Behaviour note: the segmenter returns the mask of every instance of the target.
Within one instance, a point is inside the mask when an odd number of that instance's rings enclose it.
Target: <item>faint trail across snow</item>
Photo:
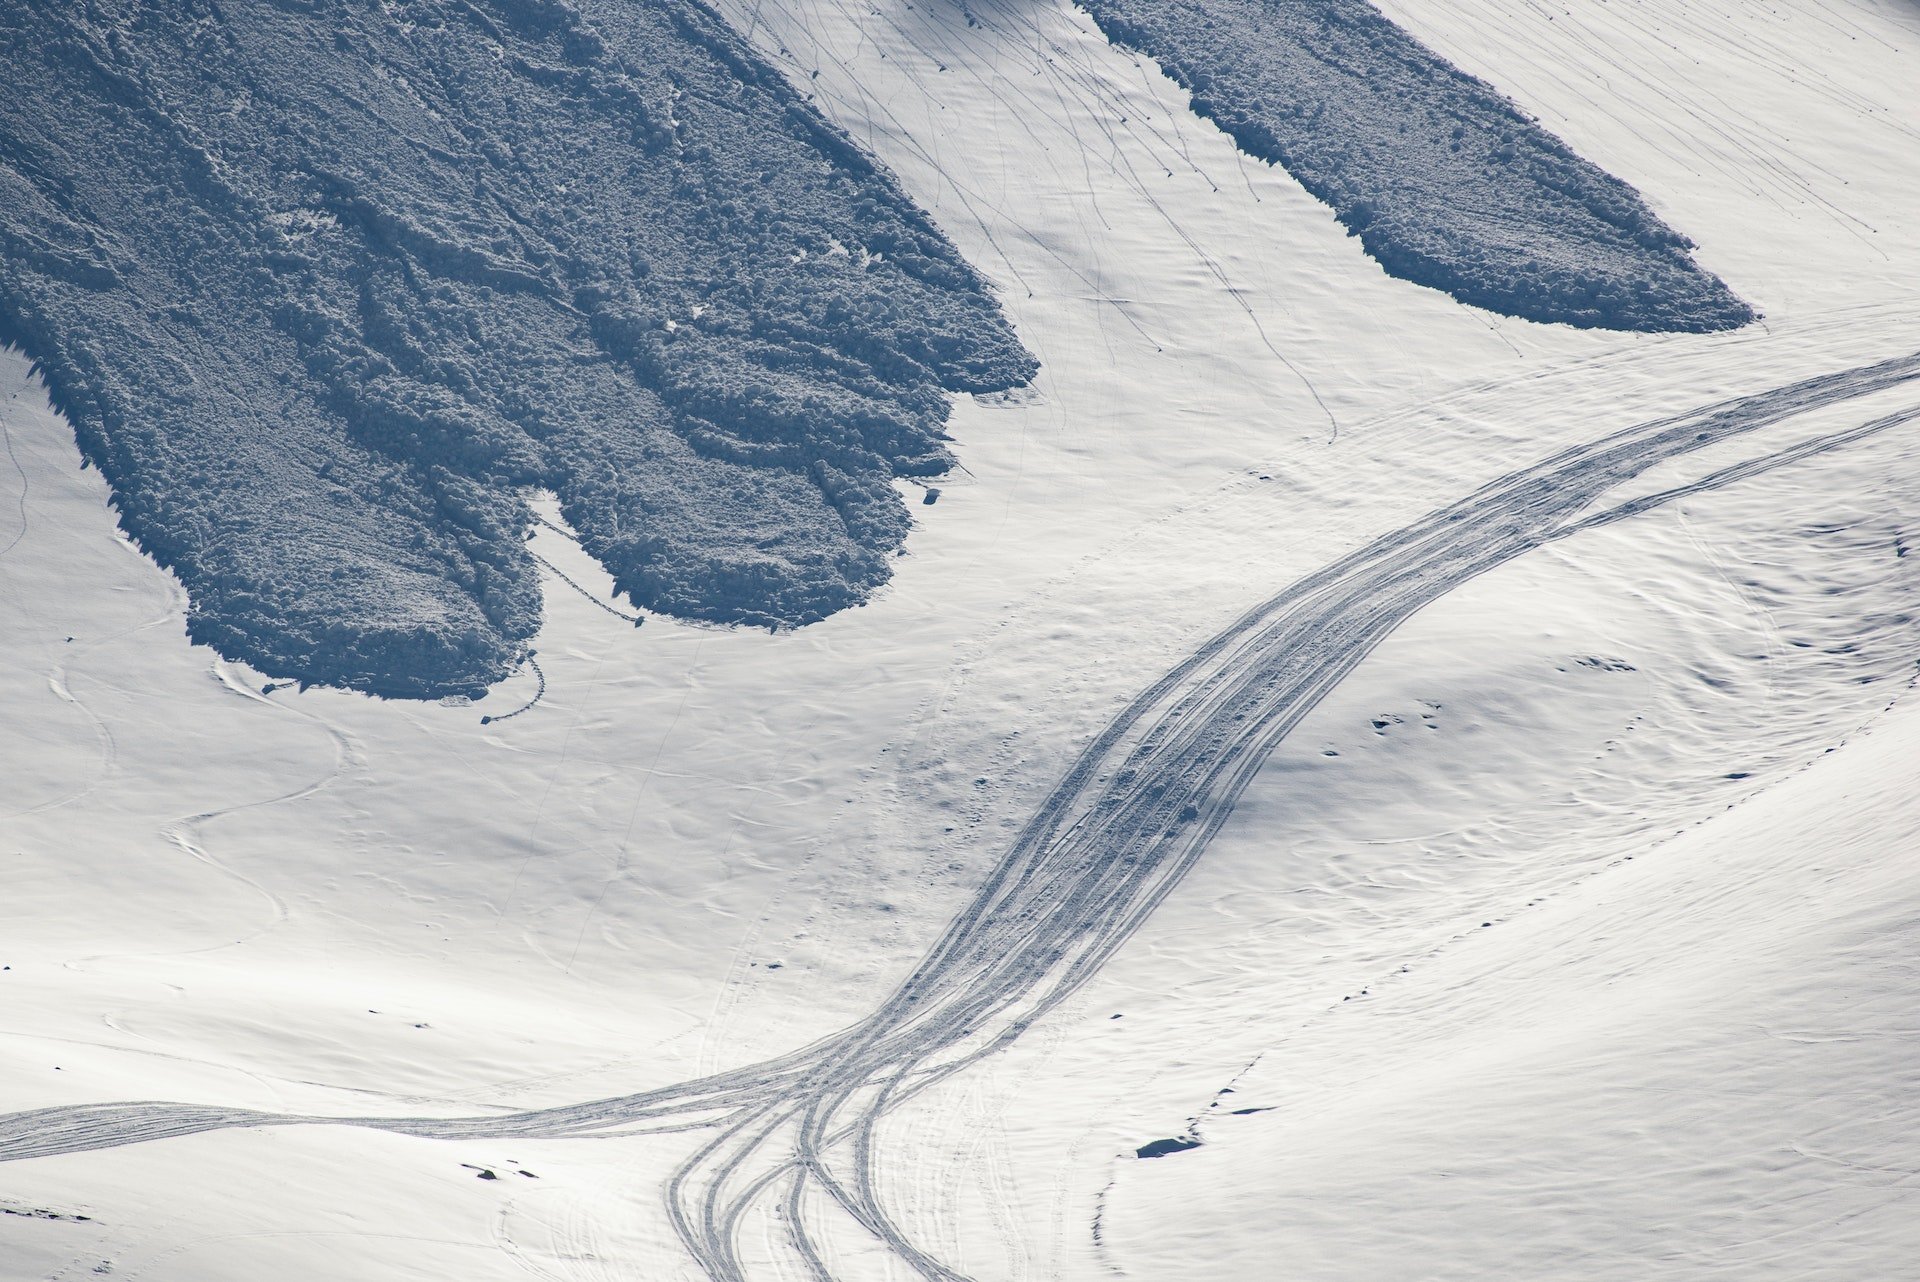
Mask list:
[[[1184,879],[1274,748],[1370,653],[1427,604],[1537,547],[1911,423],[1920,408],[1900,411],[1602,509],[1595,503],[1655,465],[1796,417],[1920,380],[1919,354],[1827,374],[1630,427],[1516,470],[1330,563],[1249,610],[1143,691],[1084,750],[906,980],[867,1017],[838,1033],[766,1061],[639,1094],[492,1116],[323,1118],[194,1105],[131,1103],[50,1108],[0,1117],[0,1161],[77,1152],[231,1127],[336,1123],[437,1138],[609,1136],[705,1128],[712,1136],[677,1168],[666,1186],[667,1214],[690,1256],[715,1282],[745,1282],[759,1273],[745,1246],[773,1244],[785,1264],[816,1280],[836,1277],[821,1217],[835,1214],[862,1228],[896,1261],[929,1280],[964,1282],[968,1275],[905,1232],[889,1213],[879,1123],[890,1111],[1013,1043],[1091,979]]]
[[[17,497],[18,527],[4,547],[0,547],[0,559],[5,559],[27,534],[29,527],[28,509],[30,482],[26,470],[20,462],[14,449],[11,426],[0,416],[0,440],[4,445],[9,462],[18,475],[20,486]]]
[[[159,835],[181,853],[266,900],[270,918],[244,934],[199,947],[166,951],[165,956],[185,956],[215,951],[248,942],[277,928],[291,916],[287,902],[265,885],[235,869],[210,852],[198,838],[201,830],[227,816],[302,801],[332,787],[356,756],[352,740],[331,723],[314,714],[267,698],[236,678],[223,660],[215,659],[210,674],[228,691],[250,702],[309,721],[324,732],[332,749],[332,762],[326,771],[306,784],[266,797],[176,818],[159,827]],[[64,964],[73,969],[101,961],[160,954],[136,952],[94,954],[72,960]],[[176,610],[185,605],[177,586],[173,590]]]
[[[622,610],[596,595],[557,567],[552,562],[536,553],[530,553],[534,561],[599,608],[637,627],[643,623],[643,617]],[[549,522],[541,519],[540,524],[557,529]]]

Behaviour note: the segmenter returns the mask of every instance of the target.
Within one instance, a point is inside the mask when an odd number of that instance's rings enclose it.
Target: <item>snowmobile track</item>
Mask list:
[[[0,1116],[0,1161],[80,1152],[217,1129],[330,1122],[440,1138],[603,1136],[708,1127],[716,1133],[676,1170],[666,1189],[669,1218],[690,1255],[715,1282],[746,1282],[751,1272],[740,1251],[742,1223],[763,1213],[809,1277],[831,1280],[833,1267],[809,1218],[825,1196],[923,1278],[960,1282],[967,1276],[920,1248],[887,1211],[877,1159],[879,1121],[897,1106],[1010,1044],[1092,978],[1193,867],[1267,757],[1316,705],[1409,617],[1453,589],[1543,544],[1920,418],[1920,409],[1899,412],[1598,511],[1588,511],[1605,492],[1662,462],[1776,423],[1920,380],[1920,353],[1808,379],[1627,428],[1508,474],[1306,576],[1244,614],[1143,691],[1094,738],[1012,842],[987,879],[898,988],[865,1019],[833,1035],[765,1062],[638,1094],[516,1113],[468,1117],[326,1118],[163,1103],[87,1104]]]

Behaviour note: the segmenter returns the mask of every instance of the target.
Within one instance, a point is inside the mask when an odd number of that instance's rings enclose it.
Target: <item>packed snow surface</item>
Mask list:
[[[890,169],[1002,293],[1041,369],[1031,390],[963,399],[949,424],[964,458],[873,603],[793,634],[630,623],[559,505],[544,501],[531,548],[549,591],[538,661],[496,696],[531,712],[483,726],[478,709],[279,688],[182,640],[183,589],[127,547],[23,359],[9,358],[0,482],[0,696],[9,712],[7,989],[0,1275],[175,1278],[846,1278],[1901,1277],[1914,1255],[1911,988],[1915,620],[1920,614],[1918,179],[1905,160],[1920,123],[1908,94],[1920,25],[1910,7],[1641,4],[1382,6],[1427,47],[1503,91],[1664,213],[1768,319],[1731,333],[1639,336],[1504,320],[1385,275],[1315,198],[1192,115],[1178,86],[1109,45],[1083,12],[820,3],[725,15]]]

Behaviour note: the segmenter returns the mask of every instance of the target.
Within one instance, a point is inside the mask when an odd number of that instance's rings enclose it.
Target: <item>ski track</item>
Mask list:
[[[1241,616],[1142,692],[1089,744],[913,971],[873,1013],[850,1027],[783,1056],[639,1094],[493,1116],[328,1118],[209,1106],[142,1102],[52,1107],[0,1117],[0,1161],[76,1153],[213,1130],[292,1124],[343,1124],[429,1138],[584,1137],[711,1129],[711,1137],[675,1170],[665,1187],[668,1218],[693,1260],[714,1282],[744,1282],[757,1271],[742,1247],[748,1223],[760,1226],[751,1241],[782,1243],[806,1277],[829,1282],[835,1275],[822,1246],[820,1211],[835,1207],[924,1279],[963,1282],[967,1275],[924,1249],[893,1221],[878,1167],[879,1123],[898,1106],[1009,1045],[1089,981],[1184,878],[1277,744],[1376,647],[1425,605],[1534,548],[1890,430],[1920,417],[1917,405],[1595,511],[1600,496],[1657,464],[1758,429],[1920,379],[1919,353],[1812,378],[1627,428],[1510,473],[1306,576]]]

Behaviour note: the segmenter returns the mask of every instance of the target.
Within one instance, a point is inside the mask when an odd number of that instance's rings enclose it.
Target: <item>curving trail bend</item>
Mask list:
[[[313,1117],[162,1103],[93,1104],[0,1116],[0,1161],[79,1152],[217,1129],[326,1122],[439,1138],[603,1136],[701,1128],[713,1134],[669,1179],[666,1208],[685,1248],[715,1282],[747,1282],[755,1267],[742,1256],[742,1240],[783,1242],[788,1264],[821,1281],[835,1276],[822,1244],[824,1218],[848,1216],[923,1278],[964,1282],[965,1275],[920,1247],[892,1218],[882,1184],[876,1126],[897,1105],[1006,1046],[1086,983],[1183,879],[1270,753],[1347,674],[1415,612],[1459,586],[1540,545],[1920,418],[1917,406],[1606,509],[1588,511],[1606,491],[1669,459],[1796,416],[1920,380],[1920,353],[1805,380],[1631,427],[1508,474],[1310,574],[1244,614],[1136,697],[1087,747],[1010,845],[988,878],[900,986],[863,1021],[775,1059],[640,1094],[510,1114],[448,1118]]]

